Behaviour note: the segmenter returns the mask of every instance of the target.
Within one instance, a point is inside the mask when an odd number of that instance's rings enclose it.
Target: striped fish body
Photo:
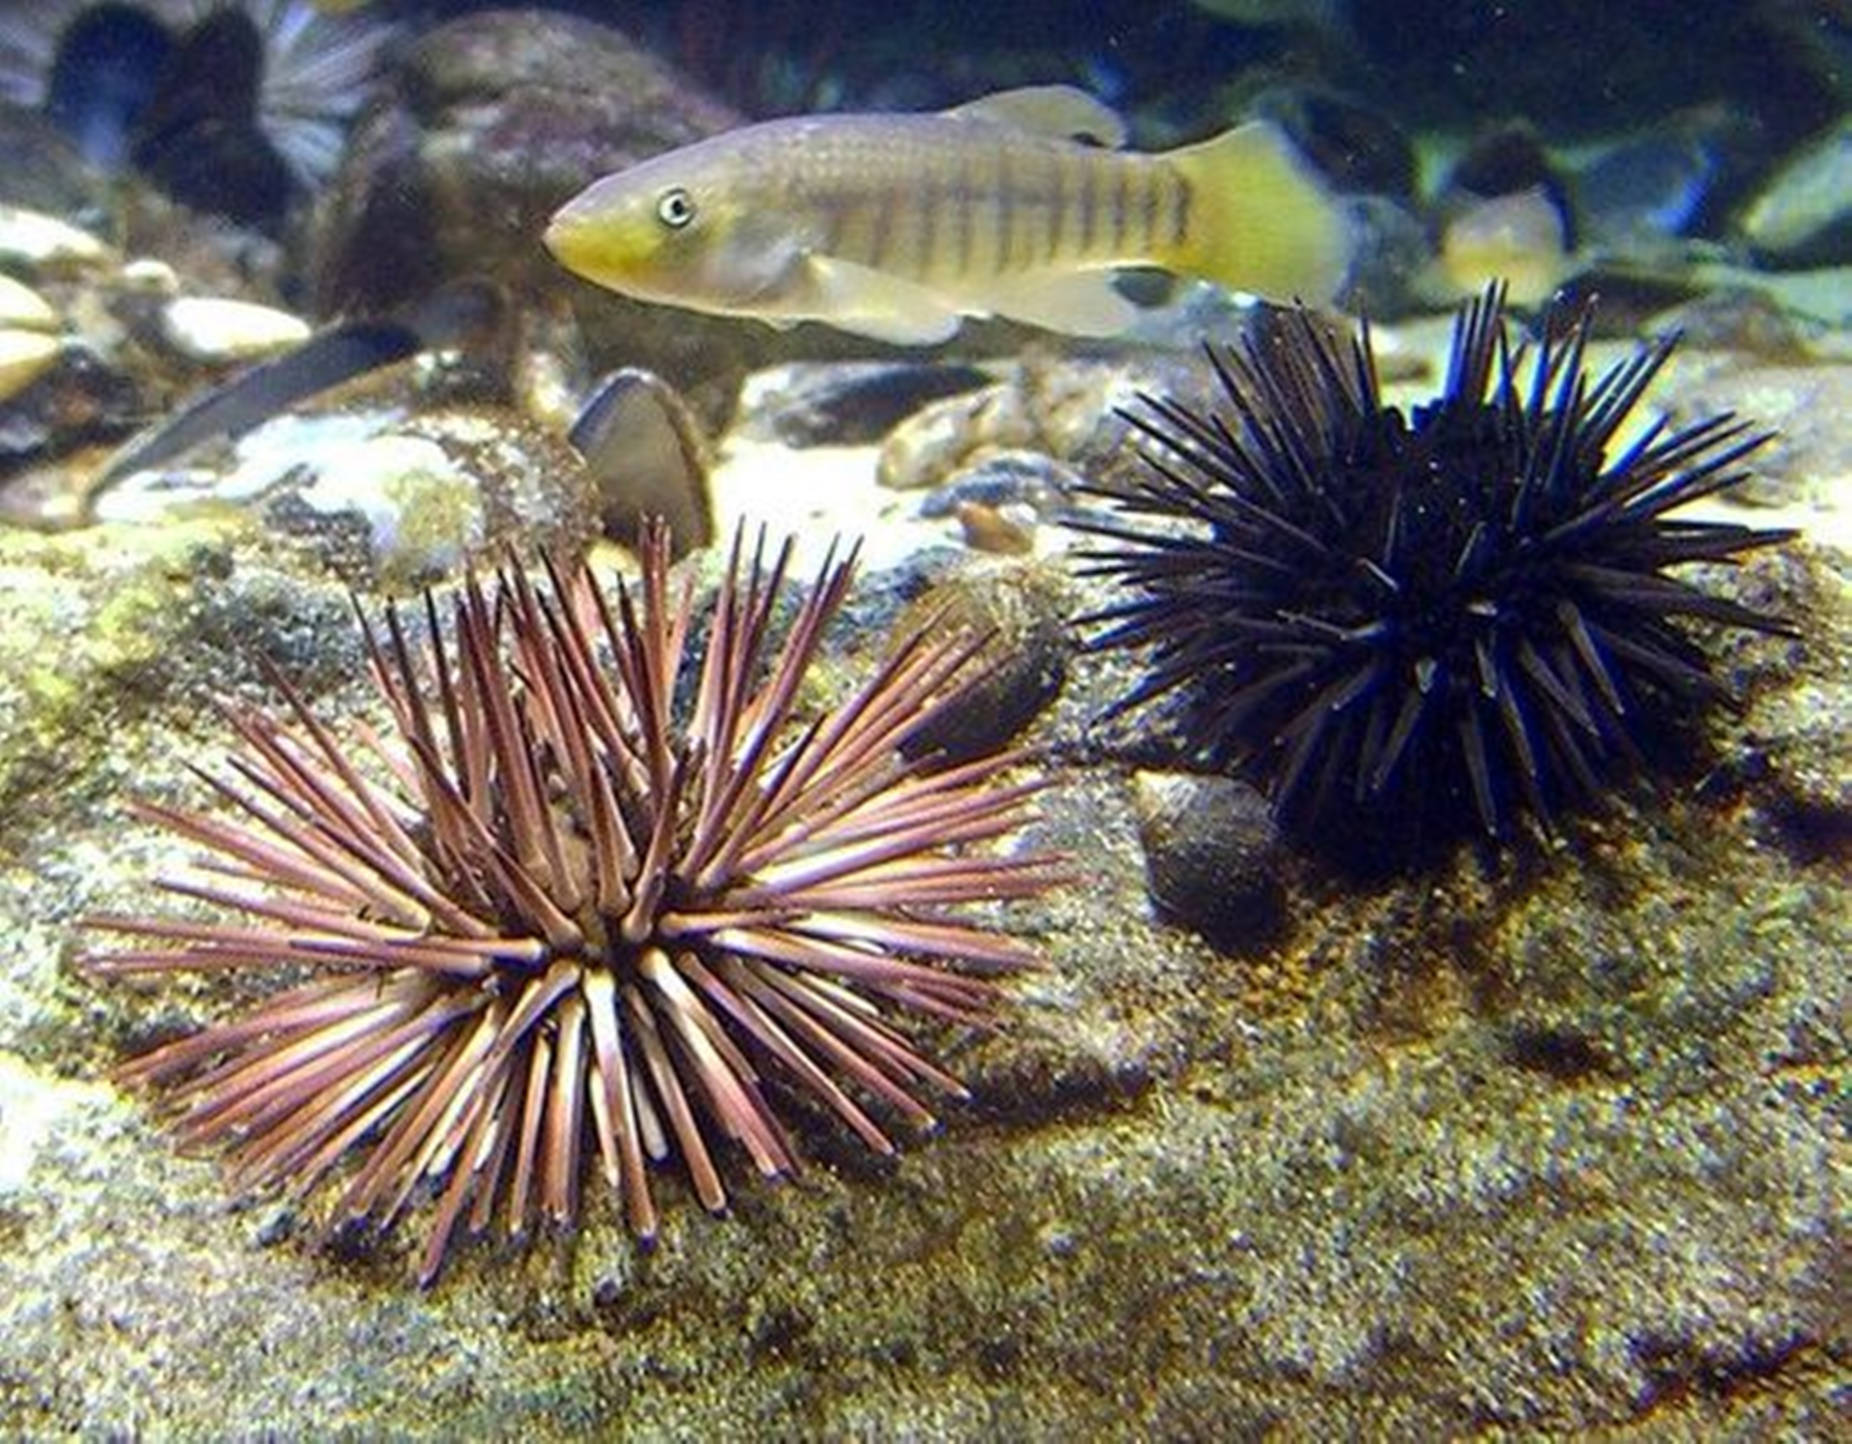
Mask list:
[[[768,122],[738,136],[736,149],[715,156],[720,164],[742,168],[741,187],[761,209],[775,210],[811,250],[951,292],[978,292],[1014,274],[1168,263],[1183,252],[1190,220],[1190,185],[1167,159],[1093,147],[951,116],[921,115]]]
[[[951,335],[963,315],[1003,315],[1079,334],[1112,334],[1135,314],[1108,280],[1115,267],[1153,266],[1230,281],[1244,289],[1326,294],[1341,263],[1342,239],[1333,208],[1270,126],[1247,126],[1195,147],[1152,156],[1083,143],[1020,123],[1038,116],[1020,97],[1059,97],[1054,125],[1072,126],[1092,117],[1114,139],[1117,121],[1080,93],[1053,88],[994,97],[967,110],[934,115],[821,116],[770,121],[697,143],[601,180],[560,210],[546,242],[567,267],[625,294],[723,314],[756,316],[780,324],[811,318],[896,341],[930,343]]]

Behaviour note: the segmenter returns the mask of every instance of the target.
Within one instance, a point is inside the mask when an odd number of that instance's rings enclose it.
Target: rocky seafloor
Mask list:
[[[1696,351],[1680,359],[1657,400],[1672,409],[1741,406],[1794,437],[1769,453],[1749,516],[1800,519],[1811,534],[1718,584],[1800,619],[1800,639],[1735,638],[1716,652],[1745,709],[1714,717],[1709,770],[1618,794],[1605,813],[1418,881],[1359,883],[1286,867],[1255,933],[1219,950],[1155,912],[1146,885],[1165,790],[1215,784],[1151,771],[1098,717],[1133,674],[1133,659],[1078,653],[1066,620],[1100,599],[1063,559],[1058,525],[1033,529],[1040,556],[981,556],[907,493],[876,488],[877,446],[808,450],[754,438],[750,413],[714,476],[718,526],[748,515],[816,542],[842,528],[870,534],[872,559],[831,666],[866,668],[902,606],[930,582],[1003,598],[1032,622],[1006,630],[1027,680],[1009,699],[1051,778],[1030,841],[1068,853],[1076,881],[1012,916],[1048,966],[1010,983],[1004,1028],[943,1041],[974,1100],[882,1165],[817,1126],[800,1133],[814,1166],[789,1186],[741,1186],[727,1219],[709,1218],[669,1173],[660,1243],[641,1253],[601,1201],[577,1238],[462,1249],[435,1290],[413,1288],[405,1238],[347,1257],[315,1247],[316,1208],[229,1199],[213,1161],[178,1156],[144,1103],[110,1086],[111,1064],[225,996],[213,982],[149,991],[81,976],[79,915],[147,902],[147,880],[189,849],[124,814],[129,796],[199,798],[185,768],[228,747],[212,698],[267,695],[257,655],[273,659],[327,716],[373,715],[342,581],[316,549],[236,512],[2,536],[0,898],[0,1416],[12,1434],[568,1436],[594,1428],[636,1437],[1226,1437],[1253,1433],[1430,1435],[1496,1426],[1825,1437],[1845,1419],[1846,719],[1852,632],[1842,527],[1852,462],[1815,417],[1852,386],[1852,367],[1787,370]]]
[[[552,272],[531,235],[578,179],[739,119],[582,19],[508,14],[457,21],[410,51],[402,93],[359,119],[296,280],[316,323],[480,264],[515,296],[505,374],[450,373],[427,353],[102,488],[103,446],[225,376],[230,362],[172,324],[191,292],[280,302],[261,255],[219,253],[220,232],[149,196],[110,257],[26,255],[0,213],[0,267],[35,290],[8,319],[31,377],[6,373],[0,520],[0,1434],[7,1437],[1242,1438],[1441,1437],[1473,1433],[1833,1438],[1852,1412],[1847,1246],[1847,960],[1852,948],[1852,278],[1844,243],[1849,167],[1795,186],[1823,218],[1782,274],[1703,252],[1636,293],[1609,277],[1602,366],[1670,323],[1689,337],[1642,409],[1683,421],[1732,410],[1780,433],[1714,514],[1801,532],[1704,585],[1795,621],[1798,636],[1712,635],[1707,650],[1742,707],[1714,709],[1692,756],[1546,835],[1528,828],[1413,879],[1334,875],[1273,838],[1238,785],[1195,766],[1154,717],[1105,715],[1139,676],[1136,656],[1085,652],[1076,619],[1111,599],[1073,566],[1075,484],[1125,460],[1123,406],[1138,389],[1207,396],[1193,336],[1250,324],[1226,307],[1156,319],[1156,348],[1086,348],[991,333],[962,357],[849,368],[820,359],[869,347],[613,301]],[[1008,981],[1001,1028],[932,1036],[973,1097],[884,1162],[795,1107],[804,1175],[770,1187],[729,1157],[730,1214],[710,1218],[674,1169],[660,1170],[661,1238],[643,1251],[596,1187],[577,1235],[459,1248],[433,1290],[413,1285],[421,1210],[376,1248],[323,1247],[324,1193],[299,1206],[230,1195],[216,1160],[179,1154],[155,1110],[110,1083],[113,1065],[246,999],[252,985],[218,977],[144,988],[84,974],[85,915],[161,906],[149,884],[193,851],[130,813],[133,797],[197,805],[234,739],[218,701],[277,703],[271,665],[341,729],[383,722],[349,608],[546,545],[620,569],[642,451],[695,530],[724,539],[741,520],[797,536],[803,576],[835,536],[863,537],[863,580],[827,647],[829,682],[867,674],[896,630],[953,611],[997,632],[964,746],[1014,739],[1048,780],[1027,843],[1066,854],[1070,883],[1005,915],[1046,966]],[[604,460],[566,447],[556,401],[615,363],[650,365],[690,400],[647,378]],[[1433,394],[1446,327],[1414,305],[1377,342],[1398,405]],[[82,218],[113,197],[73,182],[9,199]],[[1769,156],[1752,216],[1785,184]]]

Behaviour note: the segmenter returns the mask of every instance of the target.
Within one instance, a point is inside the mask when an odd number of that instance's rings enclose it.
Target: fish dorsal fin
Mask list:
[[[978,120],[1038,135],[1084,139],[1112,149],[1122,146],[1127,138],[1124,121],[1110,108],[1081,89],[1066,85],[1048,85],[1009,89],[985,96],[945,111],[948,116]]]
[[[812,253],[804,259],[805,279],[801,297],[793,297],[792,316],[821,318],[837,328],[902,345],[931,345],[948,339],[959,329],[961,314],[939,294],[907,280],[842,259]]]

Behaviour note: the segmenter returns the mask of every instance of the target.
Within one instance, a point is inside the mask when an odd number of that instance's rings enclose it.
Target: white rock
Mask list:
[[[0,400],[10,399],[45,372],[58,357],[62,349],[62,342],[56,337],[42,332],[14,329],[0,329]]]
[[[402,417],[393,410],[349,415],[274,418],[238,439],[230,469],[207,460],[201,464],[171,464],[132,472],[119,478],[93,499],[93,514],[98,521],[144,523],[185,514],[189,508],[214,503],[242,505],[258,501],[279,489],[291,476],[312,481],[326,455],[342,455]]]
[[[160,314],[161,338],[178,353],[198,362],[221,363],[255,360],[305,342],[312,332],[307,322],[292,314],[260,304],[224,298],[178,297],[164,305]]]
[[[1852,203],[1852,117],[1803,148],[1780,169],[1743,214],[1740,224],[1744,237],[1759,250],[1779,256],[1804,251],[1845,220]]]
[[[119,274],[119,281],[126,291],[136,294],[171,297],[179,295],[180,285],[177,274],[168,263],[155,258],[139,257],[130,260],[123,265]]]
[[[58,314],[36,291],[9,276],[0,273],[0,326],[33,331],[55,332],[61,329],[62,323]]]
[[[98,238],[55,217],[13,206],[0,205],[0,259],[36,269],[50,269],[96,265],[107,258],[110,250]]]

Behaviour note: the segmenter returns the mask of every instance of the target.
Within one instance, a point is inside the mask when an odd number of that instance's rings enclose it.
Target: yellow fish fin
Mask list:
[[[1101,337],[1121,334],[1137,317],[1137,309],[1112,286],[1110,271],[1075,271],[1009,279],[1007,283],[994,283],[984,289],[981,305],[995,314],[1071,335]]]
[[[1120,148],[1126,140],[1125,122],[1111,109],[1078,87],[1057,84],[1009,89],[978,98],[944,112],[947,116],[981,120],[1032,134],[1067,139],[1083,139],[1108,148]]]
[[[791,314],[823,320],[837,328],[902,345],[929,345],[948,340],[962,324],[959,310],[943,296],[918,284],[846,260],[813,254],[803,260],[805,276],[801,291],[801,310],[794,306]]]
[[[1259,120],[1163,155],[1190,187],[1190,220],[1182,244],[1158,260],[1168,268],[1212,280],[1230,288],[1278,299],[1329,300],[1343,282],[1351,256],[1351,229],[1340,207],[1285,136],[1273,124]]]

